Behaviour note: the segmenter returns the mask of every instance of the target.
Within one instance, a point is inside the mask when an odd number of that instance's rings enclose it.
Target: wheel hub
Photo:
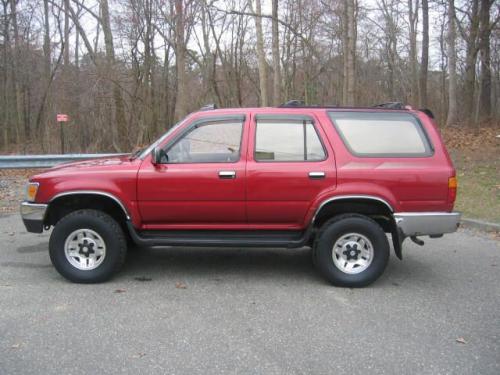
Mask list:
[[[104,260],[106,253],[106,246],[104,241],[98,233],[89,229],[78,229],[70,234],[66,239],[64,247],[66,258],[72,266],[80,270],[91,270],[97,268]]]
[[[332,249],[332,258],[336,267],[343,272],[349,274],[356,274],[362,272],[368,268],[373,260],[374,250],[372,243],[367,237],[359,233],[349,233],[340,237],[335,243]]]
[[[95,248],[96,244],[92,239],[88,238],[84,238],[82,242],[77,244],[79,248],[79,249],[78,253],[84,256],[88,257],[92,254],[95,254],[94,246]]]
[[[345,250],[344,249],[343,253],[348,261],[351,260],[357,260],[359,255],[361,252],[361,250],[358,250],[358,244],[354,242],[350,242],[344,246]]]

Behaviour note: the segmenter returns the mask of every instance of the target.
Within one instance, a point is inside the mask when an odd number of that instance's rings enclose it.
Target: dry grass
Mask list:
[[[456,204],[456,209],[463,212],[464,217],[480,219],[493,222],[500,223],[500,136],[500,127],[490,127],[471,130],[448,128],[443,131],[443,137],[456,167],[459,186]]]

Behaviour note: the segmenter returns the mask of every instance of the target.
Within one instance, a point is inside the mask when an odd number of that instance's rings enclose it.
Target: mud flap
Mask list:
[[[404,235],[398,227],[395,222],[393,222],[391,234],[393,245],[394,251],[397,257],[401,260],[403,259],[402,252],[402,244],[406,237]]]

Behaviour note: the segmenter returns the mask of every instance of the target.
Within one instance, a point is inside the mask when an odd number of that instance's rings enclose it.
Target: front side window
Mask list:
[[[413,115],[404,113],[384,113],[362,112],[330,112],[329,115],[332,121],[350,152],[358,156],[373,157],[417,157],[428,156],[432,154],[432,149],[422,126]]]
[[[256,131],[255,161],[320,161],[325,159],[326,155],[323,146],[315,129],[313,124],[309,121],[289,120],[257,120]]]
[[[214,122],[204,123],[197,125],[191,129],[178,140],[166,152],[166,158],[168,163],[210,163],[237,162],[240,157],[240,148],[243,126],[243,122],[226,121],[224,122]]]

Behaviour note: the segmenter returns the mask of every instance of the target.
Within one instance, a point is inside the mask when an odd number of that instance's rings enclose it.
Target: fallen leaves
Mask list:
[[[131,356],[132,358],[139,359],[145,356],[147,354],[145,353],[140,352],[138,353],[137,353]]]
[[[176,288],[179,289],[187,289],[187,285],[181,282],[177,282],[175,285]]]
[[[462,344],[467,344],[467,341],[462,337],[458,337],[457,339],[456,337],[456,342]]]
[[[492,126],[493,127],[483,127],[479,128],[469,127],[449,127],[440,129],[446,146],[449,149],[464,150],[480,150],[486,147],[493,147],[498,146],[498,137],[497,135],[498,129]]]

